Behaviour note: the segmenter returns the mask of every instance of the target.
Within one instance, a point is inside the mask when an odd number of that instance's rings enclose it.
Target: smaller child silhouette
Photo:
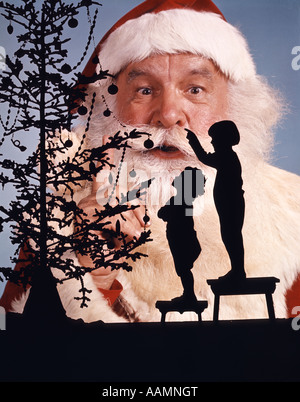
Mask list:
[[[191,270],[195,261],[200,254],[201,249],[194,226],[193,215],[193,201],[200,195],[204,194],[204,177],[201,170],[193,168],[187,167],[179,176],[175,178],[172,184],[177,189],[177,194],[170,199],[158,212],[158,217],[167,222],[166,233],[169,245],[173,258],[177,275],[180,277],[183,287],[183,295],[171,300],[176,303],[180,303],[182,306],[189,305],[197,301],[194,291],[194,279]]]

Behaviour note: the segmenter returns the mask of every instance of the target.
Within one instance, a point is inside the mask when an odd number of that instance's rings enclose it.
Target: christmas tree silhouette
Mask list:
[[[131,270],[130,261],[146,256],[135,249],[150,239],[150,231],[144,231],[139,239],[128,240],[123,232],[113,233],[124,245],[117,251],[108,247],[108,241],[87,235],[91,230],[102,231],[105,225],[103,220],[123,213],[136,207],[120,201],[115,207],[108,204],[100,211],[95,211],[96,220],[91,224],[73,199],[74,192],[106,167],[113,167],[113,162],[106,157],[109,149],[113,148],[127,150],[129,140],[145,135],[136,130],[114,134],[105,145],[89,150],[83,145],[92,119],[97,94],[93,94],[89,109],[79,104],[87,98],[87,84],[112,77],[107,70],[89,78],[77,72],[90,47],[100,4],[96,1],[84,0],[69,5],[61,1],[46,0],[41,2],[23,0],[21,7],[8,2],[0,2],[0,10],[7,23],[7,34],[14,35],[16,25],[23,32],[17,36],[19,47],[15,53],[6,57],[6,70],[2,72],[0,87],[0,103],[7,106],[6,116],[0,116],[3,134],[0,140],[0,183],[3,189],[12,184],[18,193],[8,206],[0,205],[0,232],[6,224],[12,226],[11,241],[16,247],[16,253],[11,259],[12,267],[0,267],[0,279],[9,280],[25,288],[31,286],[30,293],[23,312],[34,323],[38,316],[48,322],[57,322],[65,319],[65,311],[60,301],[56,287],[58,280],[51,273],[52,267],[64,272],[64,276],[59,281],[63,284],[67,279],[75,278],[81,282],[80,294],[76,297],[82,308],[88,307],[90,289],[85,288],[84,275],[92,270],[80,267],[72,260],[63,256],[69,251],[77,251],[83,255],[89,253],[94,263],[94,269],[106,268]],[[90,29],[83,55],[74,67],[68,64],[68,43],[70,39],[64,36],[64,29],[76,29],[79,24],[77,17],[80,12],[87,12]],[[25,163],[7,158],[1,152],[1,146],[9,139],[21,154],[28,150],[17,136],[36,132],[39,139],[36,150],[28,156]],[[72,126],[78,115],[86,118],[84,134],[72,158],[68,157],[68,150],[73,147]],[[15,264],[24,262],[18,254],[25,244],[31,257],[26,261],[26,266],[17,271],[12,269]],[[81,224],[76,236],[65,234],[74,222],[74,216],[81,216]],[[110,93],[116,93],[116,86],[112,84],[109,88]],[[147,186],[151,183],[142,183],[142,188]],[[76,107],[77,113],[70,113]],[[57,210],[62,218],[57,218]],[[24,68],[29,64],[31,69]]]

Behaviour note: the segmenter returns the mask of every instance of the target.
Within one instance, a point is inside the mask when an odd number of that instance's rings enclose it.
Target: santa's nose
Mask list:
[[[170,89],[163,92],[156,101],[155,110],[152,120],[152,124],[158,127],[163,127],[167,129],[171,128],[177,125],[181,127],[185,126],[187,121],[182,105],[180,97],[176,92]]]

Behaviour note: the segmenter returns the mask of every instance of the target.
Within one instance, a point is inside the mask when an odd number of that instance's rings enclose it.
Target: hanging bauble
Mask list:
[[[114,249],[115,247],[115,245],[113,241],[111,240],[107,242],[107,248],[110,249]]]
[[[65,74],[69,74],[71,71],[72,70],[70,65],[66,63],[61,67],[61,72]]]
[[[92,59],[92,63],[97,65],[98,63],[99,65],[99,60],[98,56],[96,56]]]
[[[21,144],[20,140],[14,140],[12,137],[11,141],[15,147],[19,149],[22,152],[24,152],[28,149],[25,146],[21,145]]]
[[[149,149],[153,148],[154,144],[152,140],[151,141],[149,137],[144,143],[144,147],[147,149]]]
[[[10,24],[7,28],[7,32],[10,34],[12,34],[14,30],[13,26]]]
[[[111,115],[111,111],[107,108],[103,113],[103,114],[105,117],[109,117]]]
[[[132,176],[132,178],[136,177],[136,172],[133,168],[133,170],[131,170],[129,174],[131,178]]]
[[[87,112],[88,111],[86,107],[84,106],[80,106],[78,109],[78,114],[81,115],[85,115]]]
[[[73,143],[69,138],[64,144],[66,148],[68,148],[72,147]]]
[[[76,28],[78,24],[78,20],[73,17],[68,21],[68,24],[71,29],[72,28]]]
[[[146,214],[143,218],[144,223],[147,224],[150,220],[149,216],[147,215]]]
[[[108,88],[108,92],[112,95],[114,95],[118,92],[118,88],[115,84],[111,84]]]
[[[19,150],[22,152],[24,152],[28,149],[24,146],[19,146]]]

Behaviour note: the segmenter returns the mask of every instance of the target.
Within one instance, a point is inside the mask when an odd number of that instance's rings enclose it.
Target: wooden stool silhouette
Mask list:
[[[257,277],[255,278],[248,278],[244,279],[237,283],[226,281],[221,279],[215,279],[207,280],[207,282],[210,286],[215,296],[214,304],[213,319],[214,321],[218,321],[219,310],[220,296],[233,295],[265,294],[268,311],[269,319],[273,320],[275,317],[272,295],[274,292],[276,287],[276,283],[281,281],[275,277]]]
[[[157,309],[161,312],[162,316],[161,317],[161,322],[164,324],[166,315],[168,312],[175,311],[179,312],[181,314],[186,311],[191,311],[195,312],[198,316],[198,321],[202,321],[201,315],[203,311],[207,308],[209,302],[205,301],[196,301],[196,302],[189,305],[185,305],[181,306],[175,303],[171,301],[157,301],[155,305]]]

